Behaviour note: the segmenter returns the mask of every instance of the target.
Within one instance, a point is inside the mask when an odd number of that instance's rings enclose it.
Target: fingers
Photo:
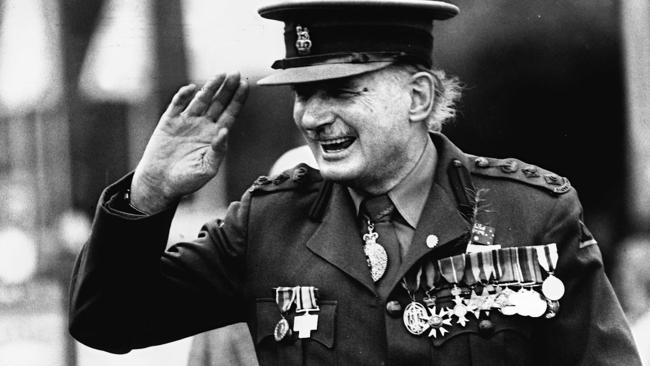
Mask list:
[[[205,83],[199,92],[197,92],[185,110],[187,114],[192,116],[196,116],[204,114],[207,109],[210,105],[215,94],[222,84],[224,84],[224,79],[226,79],[226,74],[218,74],[212,79]]]
[[[221,115],[215,126],[217,130],[216,134],[211,143],[212,150],[216,153],[225,154],[227,147],[227,135],[229,130],[243,106],[248,94],[248,84],[245,80],[239,81],[239,86],[225,110]]]
[[[246,100],[248,93],[248,84],[245,80],[241,80],[238,84],[235,92],[226,108],[217,119],[216,124],[217,128],[224,128],[228,129],[231,127],[242,108]]]
[[[174,116],[180,114],[184,110],[194,94],[197,87],[193,84],[192,84],[181,87],[173,97],[171,102],[164,113],[170,116]]]
[[[173,98],[165,113],[172,118],[182,113],[191,116],[204,116],[213,121],[217,122],[218,128],[230,126],[241,109],[248,92],[248,85],[245,81],[241,81],[241,77],[239,73],[229,74],[219,74],[209,81],[197,92],[195,85],[191,84],[180,88]]]
[[[227,141],[228,129],[226,128],[221,128],[217,133],[217,134],[211,142],[211,147],[213,151],[214,152],[218,154],[225,154],[225,153],[227,149]]]
[[[234,74],[228,75],[223,83],[220,87],[208,108],[205,114],[206,117],[216,122],[225,108],[226,108],[237,91],[240,84],[240,76],[239,72]]]

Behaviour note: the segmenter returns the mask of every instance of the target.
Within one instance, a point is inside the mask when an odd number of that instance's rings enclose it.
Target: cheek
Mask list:
[[[304,109],[301,104],[297,103],[299,102],[294,102],[293,111],[293,118],[296,125],[300,126],[300,123]]]

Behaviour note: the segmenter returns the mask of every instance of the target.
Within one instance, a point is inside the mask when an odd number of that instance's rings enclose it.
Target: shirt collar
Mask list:
[[[410,226],[415,229],[421,215],[427,196],[433,182],[437,159],[435,148],[431,139],[427,139],[427,142],[420,158],[410,173],[387,194],[400,214],[408,224]],[[349,187],[349,191],[358,213],[361,202],[365,197]]]

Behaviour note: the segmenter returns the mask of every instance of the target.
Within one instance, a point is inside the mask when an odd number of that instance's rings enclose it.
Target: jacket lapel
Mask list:
[[[411,268],[424,256],[431,252],[436,252],[437,257],[447,256],[457,254],[465,249],[453,245],[457,239],[469,232],[469,224],[461,215],[456,201],[453,195],[447,171],[449,165],[455,158],[465,164],[467,163],[467,157],[443,135],[434,132],[431,136],[438,155],[434,180],[428,196],[408,251],[403,259],[398,275],[391,288],[398,283]],[[438,243],[431,249],[427,244],[428,235],[436,235]]]
[[[311,251],[361,283],[375,294],[375,286],[372,281],[363,250],[363,246],[353,203],[344,187],[338,184],[334,184],[328,208],[321,224],[307,242],[306,245]]]

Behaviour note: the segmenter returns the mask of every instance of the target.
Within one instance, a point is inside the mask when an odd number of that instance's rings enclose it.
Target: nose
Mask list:
[[[329,98],[322,92],[317,92],[305,98],[296,97],[294,104],[294,119],[299,126],[306,130],[316,132],[327,126],[332,124],[335,120],[335,115],[331,98]]]

